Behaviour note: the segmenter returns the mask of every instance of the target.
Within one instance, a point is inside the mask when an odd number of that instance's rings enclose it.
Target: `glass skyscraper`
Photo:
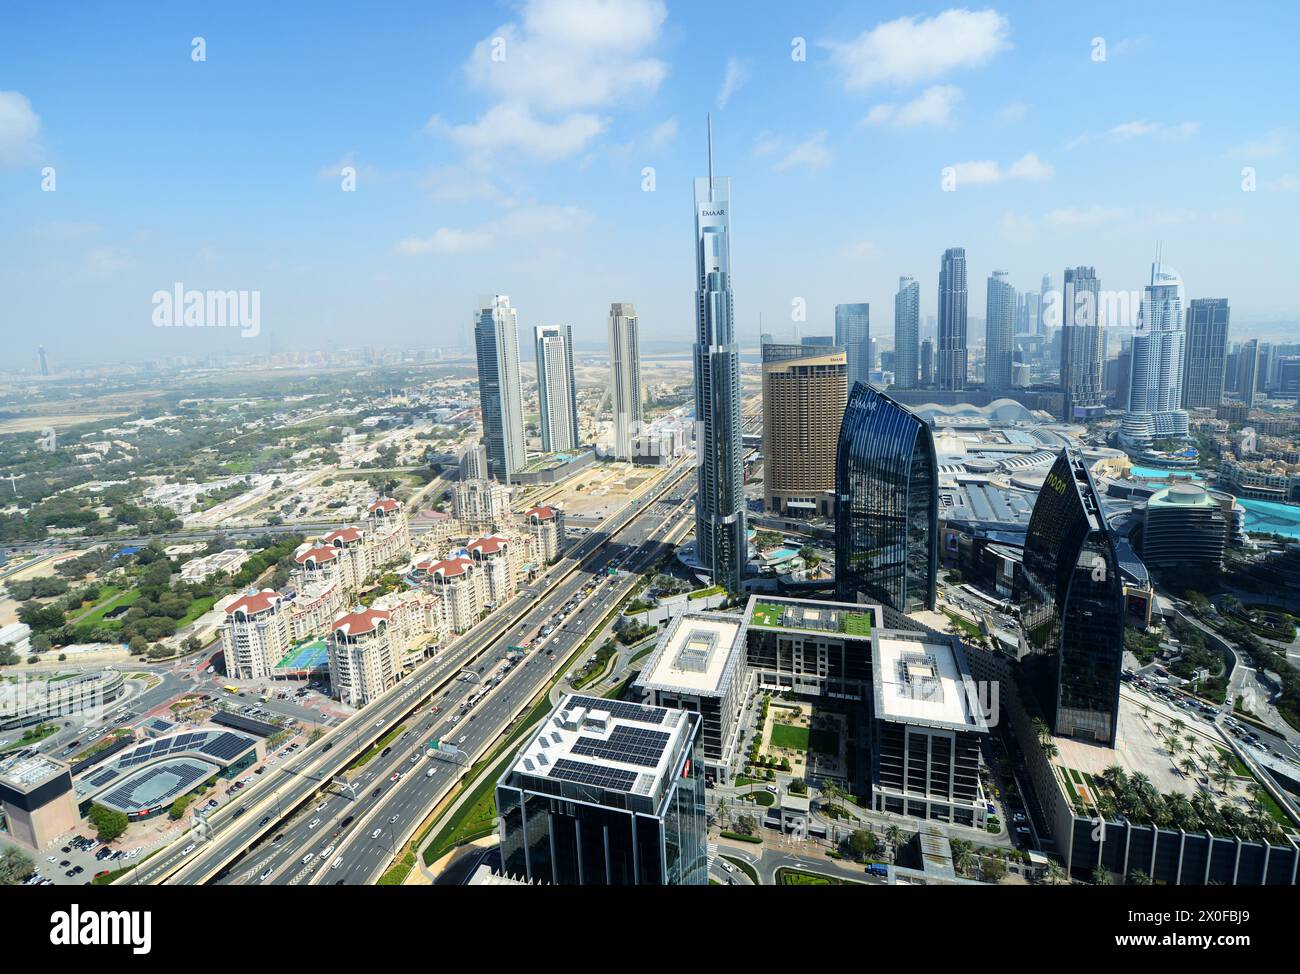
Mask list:
[[[1022,628],[1031,650],[1022,660],[1047,724],[1056,734],[1090,738],[1114,747],[1124,646],[1124,600],[1113,536],[1107,525],[1086,462],[1067,448],[1062,450],[1040,490],[1028,526],[1016,595],[1020,603]]]
[[[866,385],[861,383],[852,388],[842,423],[836,457],[836,588],[839,601],[881,603],[903,612],[935,607],[938,554],[938,468],[932,431],[924,421],[898,402]]]
[[[849,387],[858,382],[868,383],[871,364],[870,348],[869,303],[852,303],[835,305],[835,326],[834,345],[842,347],[846,353]]]
[[[1155,441],[1166,439],[1186,439],[1189,431],[1187,414],[1182,405],[1185,327],[1184,286],[1179,273],[1157,260],[1152,264],[1150,284],[1146,287],[1140,308],[1138,328],[1133,340],[1133,354],[1128,409],[1121,426],[1120,439],[1123,445],[1133,448],[1152,446]]]
[[[941,390],[962,390],[966,388],[967,372],[967,270],[964,248],[949,248],[943,255],[939,279],[938,310],[937,383]]]
[[[579,446],[579,438],[571,327],[567,326],[536,326],[535,331],[535,351],[538,385],[540,424],[543,448],[547,452],[574,450]]]
[[[697,427],[698,487],[696,502],[696,554],[702,567],[711,571],[715,583],[734,593],[740,593],[748,556],[744,494],[739,349],[735,339],[731,286],[729,178],[713,178],[710,130],[709,147],[709,176],[694,181],[697,331],[694,352],[695,403]]]
[[[1225,386],[1227,356],[1228,352],[1229,304],[1226,298],[1191,299],[1187,318],[1183,381],[1183,409],[1216,408],[1222,403]]]
[[[500,482],[508,483],[512,474],[522,469],[527,463],[521,393],[516,310],[510,307],[508,295],[496,295],[476,316],[475,337],[484,446],[486,451],[490,475]]]
[[[895,356],[894,361],[895,385],[900,388],[915,388],[918,381],[919,357],[919,308],[920,286],[911,276],[900,276],[898,292],[895,297]]]
[[[639,369],[639,319],[632,303],[616,302],[610,306],[608,332],[611,379],[611,394],[614,425],[613,456],[620,460],[631,460],[633,438],[640,433],[643,419],[642,390]]]
[[[1080,266],[1064,270],[1061,311],[1060,362],[1060,380],[1063,393],[1063,421],[1070,422],[1100,418],[1104,413],[1106,399],[1104,380],[1105,352],[1106,348],[1105,325],[1101,320],[1099,280],[1093,267]]]
[[[994,271],[987,281],[986,315],[985,368],[984,385],[989,391],[1004,391],[1011,388],[1014,322],[1016,307],[1016,293],[1014,287],[1009,283],[1007,271]]]

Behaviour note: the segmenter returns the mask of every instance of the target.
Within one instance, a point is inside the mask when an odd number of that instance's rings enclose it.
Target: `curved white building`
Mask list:
[[[1128,448],[1147,448],[1156,440],[1168,438],[1186,438],[1188,434],[1188,416],[1182,405],[1182,380],[1185,337],[1185,295],[1183,281],[1177,272],[1157,259],[1152,265],[1151,282],[1145,289],[1139,312],[1138,330],[1133,340],[1132,367],[1128,408],[1121,427],[1120,440]]]

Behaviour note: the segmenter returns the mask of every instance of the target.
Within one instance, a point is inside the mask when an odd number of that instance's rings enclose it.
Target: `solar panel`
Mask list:
[[[608,767],[567,759],[558,759],[549,773],[549,777],[623,792],[630,792],[638,777],[637,773],[626,769]]]
[[[583,737],[575,742],[570,750],[574,754],[648,767],[656,767],[670,737],[669,733],[638,727],[629,727],[625,725],[616,725],[608,739]]]
[[[592,710],[601,710],[609,713],[614,718],[640,723],[655,724],[662,724],[669,711],[663,708],[651,707],[625,702],[585,696],[577,696],[572,699],[572,704]]]

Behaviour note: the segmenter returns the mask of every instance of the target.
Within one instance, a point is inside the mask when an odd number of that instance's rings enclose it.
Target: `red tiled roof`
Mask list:
[[[536,506],[528,511],[526,516],[533,517],[543,520],[548,520],[555,517],[556,512],[551,506]]]
[[[229,616],[241,611],[248,615],[255,615],[270,609],[281,601],[281,597],[275,590],[268,589],[254,593],[246,594],[230,604],[225,610]]]
[[[332,544],[336,541],[351,542],[361,540],[362,534],[358,528],[349,526],[345,528],[336,530],[326,535],[323,540],[328,544]]]
[[[317,562],[325,562],[333,560],[338,557],[338,550],[330,546],[316,546],[294,556],[297,563],[304,564],[309,560],[313,560]]]
[[[354,636],[368,633],[374,631],[380,622],[388,623],[391,615],[385,611],[370,609],[366,609],[344,615],[336,620],[332,627],[334,631],[341,631],[348,635]]]
[[[495,554],[508,544],[508,539],[498,536],[489,536],[471,541],[467,547],[471,552],[477,552],[483,554]]]
[[[378,510],[382,510],[386,512],[391,512],[397,510],[398,506],[398,502],[392,498],[381,498],[370,505],[369,510],[372,514]]]
[[[455,558],[437,562],[429,566],[427,570],[430,575],[441,575],[445,577],[456,577],[462,575],[469,568],[473,566],[473,562],[469,559],[463,558]]]

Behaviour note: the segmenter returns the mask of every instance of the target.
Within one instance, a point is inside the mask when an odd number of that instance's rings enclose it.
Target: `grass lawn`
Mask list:
[[[192,623],[200,616],[211,609],[215,603],[216,599],[212,597],[205,597],[192,601],[186,613],[181,619],[177,620],[177,628],[180,629]]]
[[[755,624],[771,627],[780,626],[783,613],[782,607],[769,603],[757,602],[754,608],[752,620]]]
[[[847,613],[844,618],[846,634],[856,636],[869,636],[872,630],[871,615],[867,613]]]
[[[775,796],[770,792],[765,789],[761,790],[757,790],[739,795],[744,800],[751,801],[756,804],[763,807],[771,807],[775,802]]]
[[[771,746],[803,751],[807,751],[809,747],[810,729],[778,722],[774,722],[771,731]]]
[[[844,879],[828,875],[797,870],[782,868],[777,870],[776,875],[777,884],[797,886],[810,885],[867,885],[867,884]]]
[[[372,759],[382,753],[382,749],[392,743],[404,729],[405,725],[399,724],[382,737],[355,761],[352,767],[356,769],[362,768]]]
[[[80,626],[87,625],[108,628],[121,628],[121,619],[109,620],[104,619],[105,614],[121,606],[128,606],[138,599],[140,593],[137,588],[120,593],[103,602],[93,611],[83,617],[76,624]]]

